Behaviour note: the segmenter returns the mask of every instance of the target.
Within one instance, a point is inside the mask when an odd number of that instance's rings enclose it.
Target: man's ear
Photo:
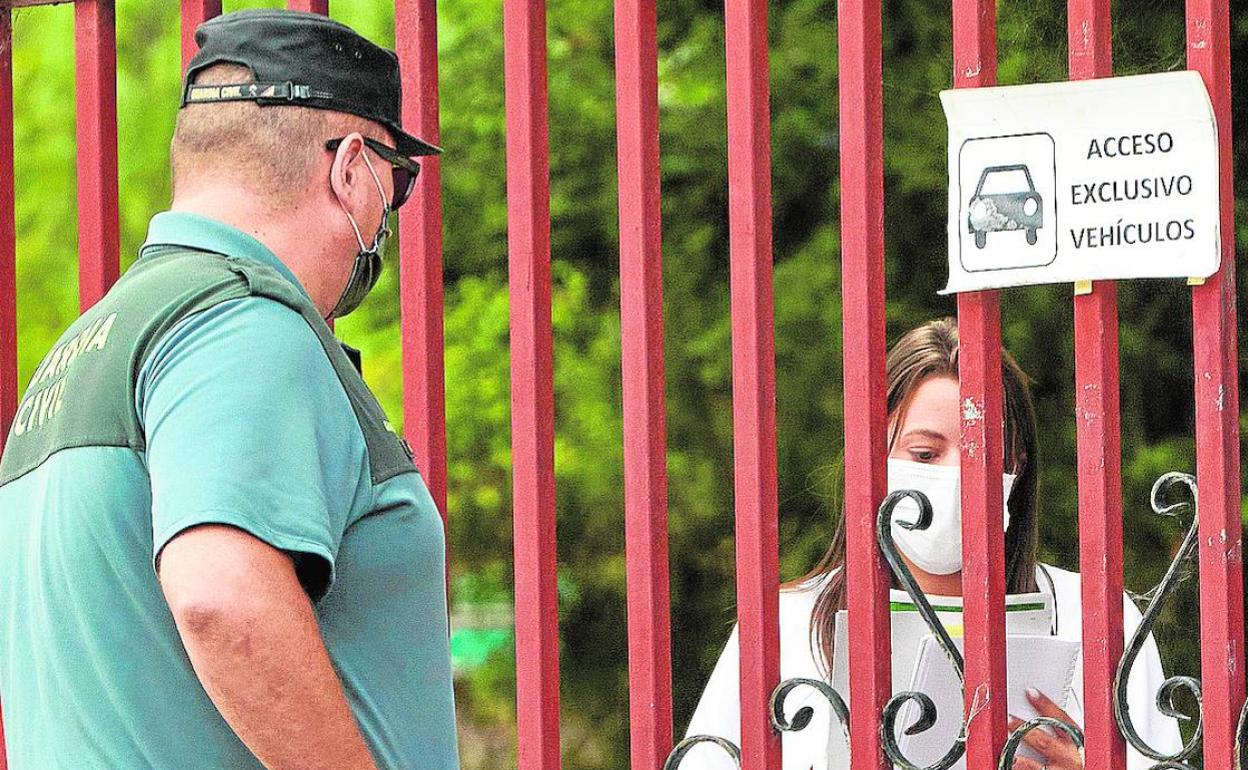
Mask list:
[[[353,188],[357,188],[360,181],[359,176],[362,172],[363,166],[362,157],[365,147],[362,135],[357,132],[352,132],[345,137],[337,150],[332,164],[330,181],[332,190],[339,198],[345,200],[350,197]]]

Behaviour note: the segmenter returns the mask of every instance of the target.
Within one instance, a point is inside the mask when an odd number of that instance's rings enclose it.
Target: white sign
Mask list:
[[[943,293],[1036,284],[1151,277],[1206,278],[1218,270],[1220,253],[1217,129],[1210,101],[1198,72],[1173,73],[1025,86],[948,90],[940,94],[949,126],[949,281]]]

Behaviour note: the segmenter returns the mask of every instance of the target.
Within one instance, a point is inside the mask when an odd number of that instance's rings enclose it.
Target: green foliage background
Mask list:
[[[627,697],[611,3],[606,0],[549,0],[549,34],[558,508],[565,760],[570,769],[627,767]],[[659,15],[674,671],[677,731],[681,732],[734,618],[725,107],[722,5],[708,0],[663,0]],[[446,319],[452,575],[456,603],[510,600],[510,476],[501,3],[482,0],[446,0],[439,4],[444,158]],[[842,428],[838,194],[836,11],[834,0],[778,0],[771,8],[774,223],[782,578],[795,578],[811,567],[826,546],[836,512]],[[22,382],[76,310],[72,9],[61,6],[17,11],[14,24],[18,206],[20,365]],[[953,302],[934,293],[944,282],[945,128],[936,93],[950,84],[950,7],[934,0],[885,0],[884,81],[889,331],[893,337],[918,322],[955,311]],[[1181,536],[1178,526],[1148,513],[1147,489],[1162,471],[1194,469],[1189,293],[1180,282],[1140,282],[1121,287],[1123,435],[1128,587],[1141,592],[1156,584]],[[146,221],[169,203],[167,153],[179,91],[179,47],[176,3],[118,0],[120,172],[123,262],[128,265],[144,237]],[[1043,557],[1062,567],[1077,568],[1070,286],[1009,290],[1003,312],[1006,344],[1034,377],[1043,433]],[[465,766],[494,768],[514,765],[514,659],[507,645],[458,684]],[[1066,59],[1065,4],[1054,0],[998,4],[1000,83],[1063,79]],[[1182,4],[1156,0],[1121,0],[1115,4],[1115,55],[1120,75],[1184,67]],[[364,308],[340,325],[342,336],[365,352],[365,375],[396,422],[402,416],[396,269],[391,269]],[[1157,631],[1168,667],[1197,674],[1196,596],[1190,583]],[[332,13],[380,43],[392,44],[392,6],[382,0],[334,0]],[[1234,15],[1235,83],[1248,64],[1248,14]],[[1244,141],[1236,141],[1237,179],[1246,176]],[[1243,91],[1235,94],[1235,121],[1242,134]],[[1248,223],[1239,195],[1238,245]]]

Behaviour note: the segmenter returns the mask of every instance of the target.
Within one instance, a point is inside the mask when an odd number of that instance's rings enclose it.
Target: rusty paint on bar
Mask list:
[[[79,0],[75,5],[77,176],[79,279],[79,301],[82,312],[92,306],[108,291],[119,275],[119,231],[116,100],[116,49],[114,0]]]
[[[996,290],[958,294],[958,314],[960,334],[961,452],[964,622],[965,628],[965,712],[970,720],[967,747],[967,770],[992,770],[1006,740],[1007,711],[1004,612],[1004,545],[1001,480],[1003,471],[1000,300]],[[996,12],[993,0],[953,0],[954,87],[961,88],[994,85],[996,78]]]
[[[402,332],[404,432],[412,446],[416,461],[445,523],[447,519],[447,463],[443,319],[443,269],[441,159],[436,156],[421,157],[421,174],[411,200],[401,211],[399,232],[401,328]],[[398,0],[395,7],[396,49],[403,74],[403,125],[420,137],[437,145],[440,140],[438,83],[436,0]]]
[[[1005,743],[1007,708],[1004,612],[1005,583],[1002,482],[1003,464],[1000,309],[999,292],[993,291],[963,293],[958,296],[961,434],[962,534],[963,567],[962,574],[965,638],[965,712],[970,720],[967,754],[967,770],[992,770]]]
[[[884,755],[880,731],[881,714],[891,695],[891,640],[888,592],[892,578],[876,544],[877,510],[887,491],[886,452],[887,409],[884,242],[883,224],[882,13],[880,0],[842,0],[838,15],[842,269],[845,477],[862,481],[845,487],[847,599],[850,647],[850,699],[857,707],[850,725],[852,766],[876,770],[891,768]]]
[[[1123,510],[1121,494],[1121,446],[1119,390],[1119,338],[1116,285],[1112,282],[1093,282],[1074,299],[1075,405],[1077,444],[1081,575],[1085,764],[1105,770],[1125,770],[1125,743],[1114,718],[1113,674],[1123,653]],[[1068,0],[1069,75],[1072,79],[1107,78],[1113,75],[1110,0]]]
[[[1188,0],[1186,6],[1188,66],[1202,75],[1212,101],[1219,134],[1221,226],[1221,267],[1217,274],[1192,289],[1197,480],[1200,493],[1200,540],[1201,676],[1205,702],[1204,735],[1204,770],[1230,770],[1235,750],[1236,719],[1245,695],[1244,604],[1242,581],[1242,544],[1237,329],[1230,63],[1230,21],[1228,0]]]
[[[620,251],[621,330],[629,667],[630,759],[632,770],[659,770],[673,744],[664,359],[656,19],[656,0],[616,0],[614,11],[616,76]]]
[[[553,382],[551,298],[549,168],[546,25],[544,0],[504,0],[504,38],[511,355],[517,694],[518,770],[558,770],[560,765],[558,609],[556,583],[556,555]]]
[[[181,44],[182,66],[184,70],[187,65],[198,49],[194,36],[196,28],[204,22],[222,13],[222,0],[181,0]]]
[[[1088,767],[1121,770],[1125,767],[1125,746],[1114,715],[1112,681],[1123,650],[1123,509],[1121,495],[1121,470],[1118,321],[1115,283],[1095,282],[1092,293],[1075,297],[1075,414],[1077,435],[1081,589],[1083,616],[1082,632],[1084,661],[1083,671],[1085,752]]]
[[[734,480],[736,524],[736,577],[740,654],[741,749],[743,770],[767,770],[779,766],[779,738],[769,722],[769,697],[779,680],[778,594],[778,524],[774,349],[767,12],[767,0],[726,0],[726,29],[729,222],[733,372]]]

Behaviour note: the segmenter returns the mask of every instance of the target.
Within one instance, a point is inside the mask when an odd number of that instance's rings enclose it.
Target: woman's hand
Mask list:
[[[1055,734],[1044,728],[1037,728],[1024,735],[1023,742],[1043,758],[1039,761],[1022,757],[1016,757],[1013,770],[1083,770],[1084,764],[1081,750],[1062,732]],[[1027,690],[1027,696],[1029,701],[1041,716],[1055,719],[1074,725],[1075,721],[1064,711],[1043,694],[1035,690]],[[1009,728],[1012,732],[1025,723],[1016,717],[1010,716]]]

